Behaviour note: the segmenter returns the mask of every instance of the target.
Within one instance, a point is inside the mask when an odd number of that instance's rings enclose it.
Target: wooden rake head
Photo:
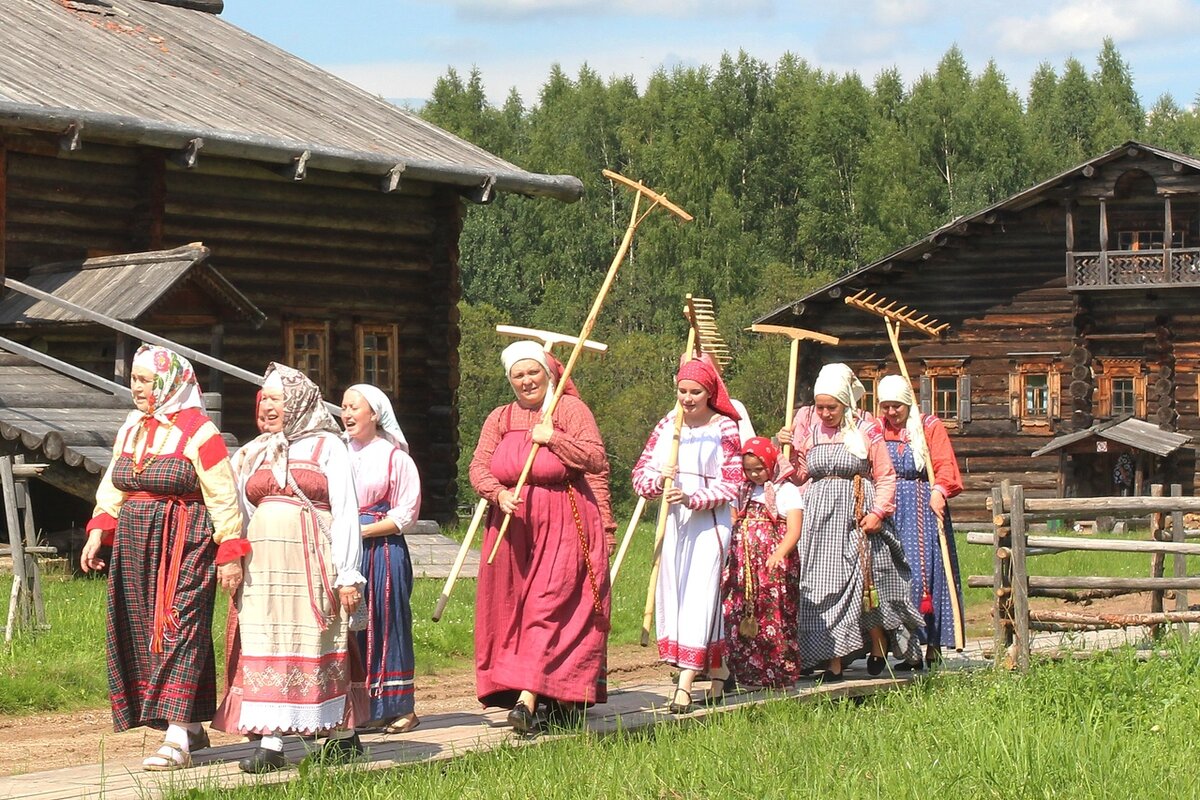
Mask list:
[[[569,345],[573,347],[579,342],[579,338],[550,331],[507,325],[496,325],[497,333],[515,338],[527,339],[539,342],[547,352],[551,351],[555,345]],[[592,352],[605,353],[609,347],[605,344],[591,340],[584,340],[583,348]]]
[[[864,289],[853,295],[845,297],[846,304],[883,317],[890,325],[909,327],[934,338],[938,337],[949,327],[949,323],[942,323],[925,315],[917,316],[918,312],[906,306],[899,306],[894,302],[889,302],[883,297]]]
[[[696,333],[696,342],[700,353],[709,355],[718,366],[722,369],[733,360],[727,344],[722,337],[716,324],[714,307],[711,299],[701,298],[688,294],[686,298],[685,314]]]
[[[744,330],[762,334],[776,334],[786,336],[794,341],[813,341],[824,344],[838,345],[840,341],[839,337],[829,335],[801,328],[769,324],[754,324]]]
[[[651,208],[661,206],[683,221],[688,222],[693,220],[693,216],[667,199],[666,195],[652,190],[639,181],[634,181],[620,174],[604,168],[601,173],[608,179],[634,190],[638,195],[643,196],[652,201]]]

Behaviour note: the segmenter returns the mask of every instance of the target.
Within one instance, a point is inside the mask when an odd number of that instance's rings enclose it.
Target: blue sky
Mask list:
[[[499,104],[514,85],[528,102],[534,101],[553,63],[574,75],[584,62],[603,76],[632,75],[641,83],[660,66],[715,64],[723,52],[744,51],[771,64],[788,51],[829,72],[857,71],[867,82],[883,68],[898,67],[908,83],[933,68],[950,45],[957,44],[976,73],[992,58],[1024,97],[1030,76],[1042,60],[1058,69],[1073,54],[1092,71],[1103,37],[1112,36],[1130,67],[1146,107],[1167,91],[1182,105],[1191,105],[1200,91],[1200,71],[1194,66],[1200,47],[1200,0],[1018,0],[970,2],[966,0],[669,0],[227,0],[223,18],[383,97],[418,100],[428,97],[437,78],[452,66],[465,75],[474,65],[481,69],[489,97]]]

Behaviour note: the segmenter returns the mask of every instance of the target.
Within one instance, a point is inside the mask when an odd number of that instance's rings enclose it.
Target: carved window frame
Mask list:
[[[1095,403],[1096,417],[1103,419],[1119,416],[1113,406],[1113,385],[1115,380],[1132,380],[1133,386],[1134,406],[1131,412],[1120,412],[1121,416],[1128,413],[1139,419],[1145,419],[1147,411],[1148,376],[1146,364],[1142,359],[1132,358],[1105,358],[1094,361],[1093,370],[1096,382]]]
[[[925,359],[924,372],[919,381],[919,404],[923,413],[937,416],[948,430],[960,429],[971,420],[971,377],[967,370],[967,357],[957,358]],[[939,385],[946,386],[948,381],[951,388],[938,391]],[[949,406],[947,398],[951,392],[953,399]]]
[[[879,363],[869,363],[860,365],[854,370],[856,375],[863,386],[865,392],[859,407],[873,415],[878,416],[878,380],[887,373],[886,366]]]
[[[329,321],[305,319],[283,321],[284,348],[286,363],[307,375],[320,388],[323,395],[329,395],[330,382],[331,325]],[[297,342],[297,337],[312,337],[302,343]]]
[[[394,398],[398,393],[400,376],[399,363],[401,348],[397,324],[365,321],[355,324],[355,368],[356,382],[374,385]],[[370,339],[386,341],[386,346],[382,351],[377,347],[370,347]],[[381,354],[387,358],[388,366],[381,371],[377,359]],[[385,372],[384,377],[380,379],[380,371]]]
[[[1021,361],[1014,364],[1009,375],[1010,417],[1018,422],[1020,429],[1048,429],[1053,421],[1061,419],[1061,376],[1056,359],[1047,358],[1033,360]],[[1028,410],[1026,402],[1026,396],[1032,382],[1041,377],[1045,377],[1045,387],[1046,397],[1044,414],[1038,410]]]

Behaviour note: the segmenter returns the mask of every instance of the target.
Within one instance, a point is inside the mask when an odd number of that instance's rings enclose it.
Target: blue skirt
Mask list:
[[[362,573],[367,579],[364,595],[368,610],[366,630],[357,632],[359,648],[366,665],[366,686],[370,704],[369,720],[387,721],[409,714],[414,710],[414,658],[411,603],[413,572],[408,546],[403,535],[388,535],[363,539]],[[361,521],[364,525],[376,521],[374,514],[362,514]]]

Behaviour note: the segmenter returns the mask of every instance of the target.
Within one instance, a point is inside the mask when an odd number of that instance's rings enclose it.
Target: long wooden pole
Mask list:
[[[953,577],[953,569],[951,565],[944,519],[941,515],[935,515],[938,519],[938,537],[942,560],[943,570],[951,602],[954,629],[955,651],[962,651],[964,647],[964,626],[962,613]],[[912,391],[912,383],[899,344],[899,332],[900,324],[885,316],[885,324],[892,348],[902,375],[914,397],[916,393]],[[919,427],[921,436],[924,441],[926,454],[925,465],[930,491],[934,491],[935,478],[932,455],[924,438],[923,421]],[[919,407],[915,409],[920,422],[920,411]],[[915,411],[910,406],[910,414]]]
[[[639,497],[610,571],[610,586],[614,583],[624,559],[632,538],[633,533],[639,523],[647,502],[644,497]]]
[[[663,540],[671,505],[663,499],[660,503],[657,519],[653,555],[645,605],[640,643],[644,647],[648,646],[654,611]],[[672,440],[664,471],[672,471],[677,467],[684,413],[681,404],[677,401],[674,409],[675,417]],[[685,353],[690,356],[694,352],[696,338],[695,327],[690,327]],[[675,486],[675,478],[665,476],[663,484],[663,495]]]
[[[686,221],[690,221],[692,216],[668,201],[666,197],[652,191],[646,187],[608,170],[602,170],[605,177],[636,189],[629,225],[581,330],[576,343],[559,379],[555,392],[543,414],[542,421],[548,423],[564,391],[570,375],[594,327],[600,311],[618,271],[627,254],[637,227],[655,207],[662,206]],[[519,499],[540,447],[538,443],[534,442],[513,493]],[[503,520],[487,562],[489,566],[493,562],[511,521],[512,514],[506,514]],[[645,195],[653,201],[644,214],[639,215],[640,200]]]
[[[797,387],[797,377],[800,340],[794,337],[790,343],[789,358],[789,365],[784,427],[791,427],[793,423],[793,416],[795,412],[795,402]],[[783,463],[790,464],[793,445],[789,442],[784,444],[782,449]]]
[[[439,622],[447,605],[452,590],[468,555],[476,532],[486,513],[488,506],[488,501],[482,497],[477,504],[467,531],[435,607],[432,617],[432,622]]]

